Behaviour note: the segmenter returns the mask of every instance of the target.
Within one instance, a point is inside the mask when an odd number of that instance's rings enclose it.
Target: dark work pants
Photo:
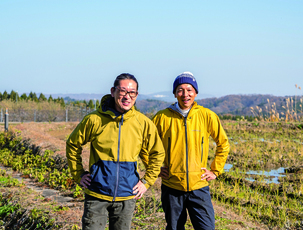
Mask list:
[[[181,191],[170,188],[162,184],[161,188],[162,192],[161,196],[162,206],[165,213],[165,217],[167,224],[166,230],[183,230],[186,228],[184,226],[186,222],[187,218],[187,214],[186,210],[187,208],[194,229],[199,230],[211,230],[215,229],[215,218],[214,211],[208,186],[200,189],[188,192]]]
[[[100,199],[93,197],[89,195],[85,194],[84,213],[82,219],[82,230],[104,230],[107,222],[107,218],[109,218],[109,230],[126,230],[131,228],[131,222],[136,204],[136,200],[132,199],[124,201],[119,201],[113,202]]]

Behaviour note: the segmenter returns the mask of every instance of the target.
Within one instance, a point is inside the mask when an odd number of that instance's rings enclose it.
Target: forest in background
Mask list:
[[[196,100],[199,105],[206,107],[218,114],[221,119],[225,119],[238,118],[242,116],[249,120],[256,118],[274,118],[274,120],[285,119],[299,120],[302,116],[303,112],[302,108],[303,104],[303,95],[285,96],[279,96],[255,94],[253,95],[229,95],[218,98],[209,98]],[[64,110],[70,108],[94,109],[99,107],[100,99],[96,100],[77,100],[69,98],[60,98],[54,99],[51,95],[47,99],[41,92],[38,97],[36,93],[30,92],[28,95],[24,93],[20,97],[17,92],[12,90],[10,93],[4,92],[0,94],[0,109],[19,110],[48,110]],[[149,117],[150,117],[160,110],[167,108],[172,103],[159,100],[150,99],[136,100],[136,108]]]

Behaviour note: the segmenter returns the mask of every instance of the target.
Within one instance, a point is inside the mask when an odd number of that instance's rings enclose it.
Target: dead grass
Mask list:
[[[22,138],[27,138],[31,139],[31,143],[41,147],[43,151],[47,149],[54,151],[55,154],[59,154],[65,157],[65,143],[67,136],[71,133],[78,123],[78,122],[36,123],[32,122],[30,123],[20,123],[10,124],[9,129],[15,132],[20,131]],[[239,215],[229,210],[227,207],[219,205],[213,202],[215,211],[217,217],[228,220],[228,222],[225,228],[218,228],[221,229],[267,229],[267,228],[258,223],[246,219],[244,215]],[[70,207],[68,211],[60,211],[57,215],[58,221],[62,220],[63,221],[68,220],[68,222],[80,222],[83,211],[83,202],[76,202],[74,207]],[[153,187],[154,192],[150,188],[145,195],[146,197],[155,194],[156,198],[160,198],[161,179],[158,179]],[[88,169],[89,151],[89,145],[84,147],[83,158],[84,167]],[[34,195],[27,193],[22,194],[29,194],[24,201],[35,204],[37,200]],[[160,217],[164,220],[164,213],[159,213]],[[154,224],[150,222],[151,229],[153,230]],[[3,131],[3,126],[0,126],[0,132]],[[44,201],[45,206],[47,201],[47,200]],[[141,176],[144,172],[140,172]],[[193,229],[189,227],[188,229]]]

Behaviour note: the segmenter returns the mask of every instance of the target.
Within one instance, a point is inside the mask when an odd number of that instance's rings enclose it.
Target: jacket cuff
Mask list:
[[[77,183],[80,184],[80,182],[83,176],[89,173],[88,171],[84,171],[80,176],[75,176],[74,178]]]
[[[89,174],[89,172],[88,171],[84,171],[80,176],[81,179],[84,175]]]
[[[147,190],[150,186],[149,183],[143,178],[145,177],[141,178],[140,180],[144,185],[146,188]]]
[[[145,189],[147,189],[151,186],[147,183],[143,185],[147,188]]]
[[[213,172],[216,176],[217,178],[221,173],[217,171],[210,171]]]

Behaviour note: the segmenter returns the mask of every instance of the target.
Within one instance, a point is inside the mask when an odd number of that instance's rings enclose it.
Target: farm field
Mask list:
[[[303,223],[303,146],[303,133],[302,124],[296,123],[230,121],[222,121],[230,140],[231,150],[226,166],[226,172],[216,180],[211,182],[210,186],[216,214],[216,229],[303,229]],[[15,181],[3,171],[0,173],[1,193],[0,202],[2,206],[8,207],[5,212],[0,212],[0,224],[11,223],[16,225],[18,221],[13,215],[21,217],[28,210],[28,215],[32,222],[44,229],[50,226],[68,229],[80,229],[83,206],[83,195],[81,189],[74,184],[69,175],[65,163],[65,140],[78,123],[74,122],[67,123],[63,122],[53,123],[20,123],[10,124],[10,131],[16,134],[17,138],[8,140],[3,133],[3,125],[0,126],[0,165],[11,167],[16,171],[22,173],[24,178],[32,178],[36,184],[42,186],[46,189],[50,188],[59,190],[65,196],[73,197],[72,206],[53,202],[30,190],[26,186]],[[132,229],[165,229],[164,214],[160,205],[160,178],[155,185],[138,201],[133,221]],[[83,152],[83,161],[86,168],[88,164],[89,147],[85,146]],[[211,140],[209,162],[214,158],[215,145]],[[25,147],[36,145],[32,150],[26,152]],[[191,222],[187,221],[186,229],[192,229]],[[139,167],[144,174],[144,167],[141,163]],[[17,211],[22,209],[23,213],[16,215]],[[2,180],[7,182],[2,182],[1,177],[6,178]],[[29,138],[31,141],[23,141]]]
[[[249,216],[271,228],[284,229],[303,229],[303,186],[302,182],[303,178],[303,139],[302,124],[297,123],[263,122],[224,122],[231,145],[231,151],[227,162],[232,168],[214,183],[211,188],[214,199],[231,206],[234,211],[245,216]]]

